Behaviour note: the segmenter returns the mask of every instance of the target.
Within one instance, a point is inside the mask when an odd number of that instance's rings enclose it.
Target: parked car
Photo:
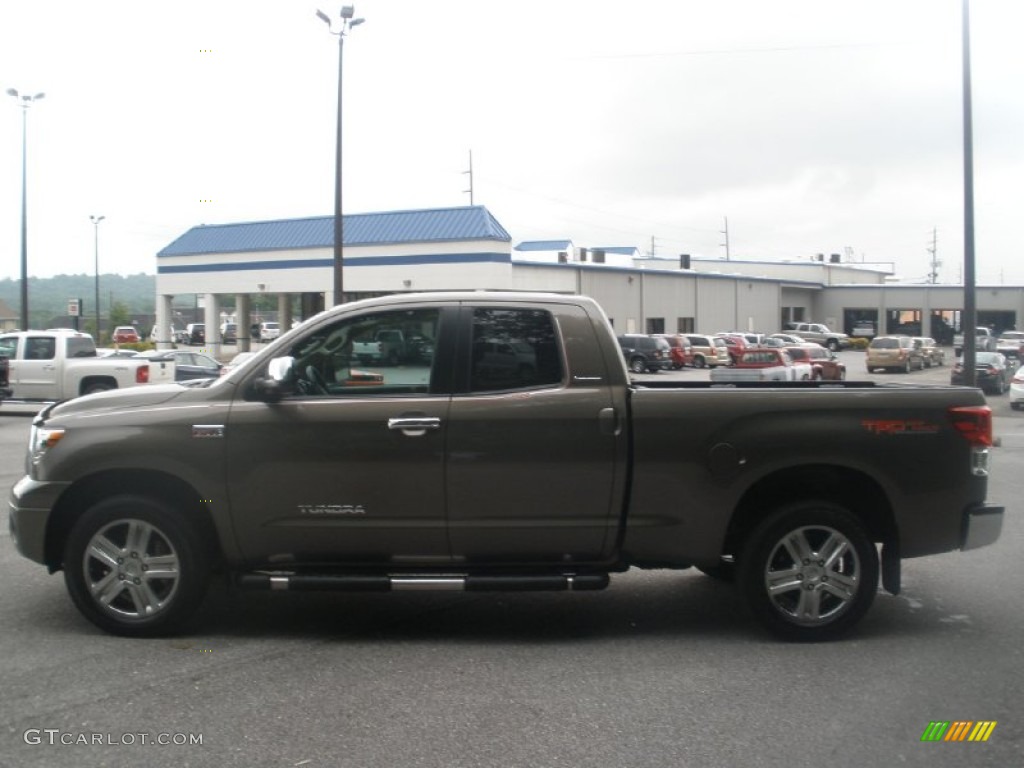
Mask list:
[[[859,320],[854,323],[851,335],[856,338],[873,338],[876,334],[876,326],[874,321],[868,320]]]
[[[1024,367],[1018,367],[1011,379],[1009,397],[1010,407],[1016,410],[1024,407]]]
[[[721,365],[729,365],[731,361],[725,341],[719,337],[697,334],[684,334],[691,344],[693,366],[697,368],[714,367]]]
[[[641,334],[627,334],[618,337],[618,342],[629,369],[634,373],[656,372],[662,370],[669,370],[672,366],[671,347],[665,339]]]
[[[261,341],[269,341],[278,338],[280,334],[280,326],[278,322],[268,321],[259,323],[258,328],[258,339]]]
[[[1012,363],[1003,355],[997,352],[977,352],[975,362],[975,383],[977,387],[990,394],[997,395],[1003,395],[1011,386],[1011,379],[1017,369],[1016,365]],[[962,358],[956,361],[951,373],[950,383],[963,385],[965,381],[963,362]]]
[[[781,342],[783,346],[796,346],[808,343],[806,339],[798,335],[790,333],[776,333],[774,334],[770,334],[764,342],[769,343],[773,340]]]
[[[846,365],[839,361],[834,352],[815,343],[806,342],[801,345],[788,346],[784,348],[794,363],[808,363],[811,367],[811,379],[816,380],[846,380]]]
[[[752,342],[743,334],[727,332],[721,332],[715,335],[722,340],[726,345],[731,365],[735,365],[742,356],[745,351],[759,345],[759,340]]]
[[[170,361],[175,362],[175,381],[184,381],[198,379],[218,378],[221,374],[222,364],[214,358],[204,354],[183,350],[153,350],[139,353],[137,357],[143,357],[153,362]]]
[[[220,330],[221,342],[225,344],[237,344],[237,324],[233,322],[226,322],[221,325]]]
[[[997,340],[997,351],[1009,358],[1018,359],[1022,357],[1021,350],[1024,345],[1024,332],[1016,331],[1004,331]]]
[[[945,359],[945,352],[932,337],[912,337],[913,341],[917,344],[924,358],[924,364],[926,368],[944,365]]]
[[[915,344],[910,336],[877,336],[871,342],[866,351],[866,364],[867,372],[871,373],[878,369],[900,371],[909,373],[913,369],[920,370],[924,368],[924,356],[919,346]]]
[[[688,338],[681,334],[652,334],[657,338],[664,338],[669,344],[671,348],[672,362],[672,368],[678,370],[692,364],[693,360],[693,356],[692,347]]]
[[[154,326],[149,336],[149,340],[154,343],[162,341],[169,341],[176,344],[184,344],[188,343],[188,338],[186,330],[172,326],[168,330],[166,338],[162,338],[160,334],[160,330],[158,326]]]
[[[112,340],[114,344],[127,343],[136,343],[142,341],[136,329],[132,326],[117,326],[112,335]]]
[[[205,325],[202,323],[191,323],[186,326],[187,341],[186,343],[190,345],[201,345],[205,343]]]

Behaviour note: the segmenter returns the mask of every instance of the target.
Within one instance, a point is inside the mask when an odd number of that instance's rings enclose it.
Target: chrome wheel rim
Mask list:
[[[154,617],[171,604],[177,591],[180,578],[180,562],[178,554],[169,540],[160,530],[148,522],[136,519],[122,519],[107,524],[92,537],[85,549],[82,565],[90,596],[102,611],[121,620],[146,619]]]
[[[796,529],[785,535],[775,546],[768,557],[764,572],[764,581],[769,599],[773,606],[791,622],[805,626],[813,626],[833,621],[851,607],[859,591],[862,578],[862,564],[851,541],[839,531],[826,526],[808,526]]]

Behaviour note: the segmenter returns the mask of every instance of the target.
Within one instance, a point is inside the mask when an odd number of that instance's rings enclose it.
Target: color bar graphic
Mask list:
[[[956,742],[968,741],[977,742],[984,742],[988,740],[997,725],[997,721],[930,721],[922,735],[920,741],[935,742],[939,741]]]

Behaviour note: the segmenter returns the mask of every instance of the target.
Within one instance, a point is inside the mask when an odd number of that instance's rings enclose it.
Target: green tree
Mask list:
[[[109,313],[110,331],[112,332],[114,327],[122,325],[130,325],[131,313],[130,309],[127,304],[119,300],[113,302],[110,307]]]

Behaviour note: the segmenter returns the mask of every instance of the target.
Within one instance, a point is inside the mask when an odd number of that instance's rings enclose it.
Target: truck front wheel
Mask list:
[[[877,550],[859,520],[843,507],[827,501],[805,501],[782,506],[751,533],[739,560],[738,585],[750,610],[769,630],[787,639],[802,641],[830,640],[848,631],[860,620],[872,604],[877,589],[879,573]]]
[[[205,595],[210,569],[209,552],[195,526],[162,502],[142,496],[122,495],[99,502],[84,513],[72,529],[64,549],[64,569],[66,586],[76,606],[87,619],[108,632],[128,636],[153,636],[173,633],[195,612]]]

